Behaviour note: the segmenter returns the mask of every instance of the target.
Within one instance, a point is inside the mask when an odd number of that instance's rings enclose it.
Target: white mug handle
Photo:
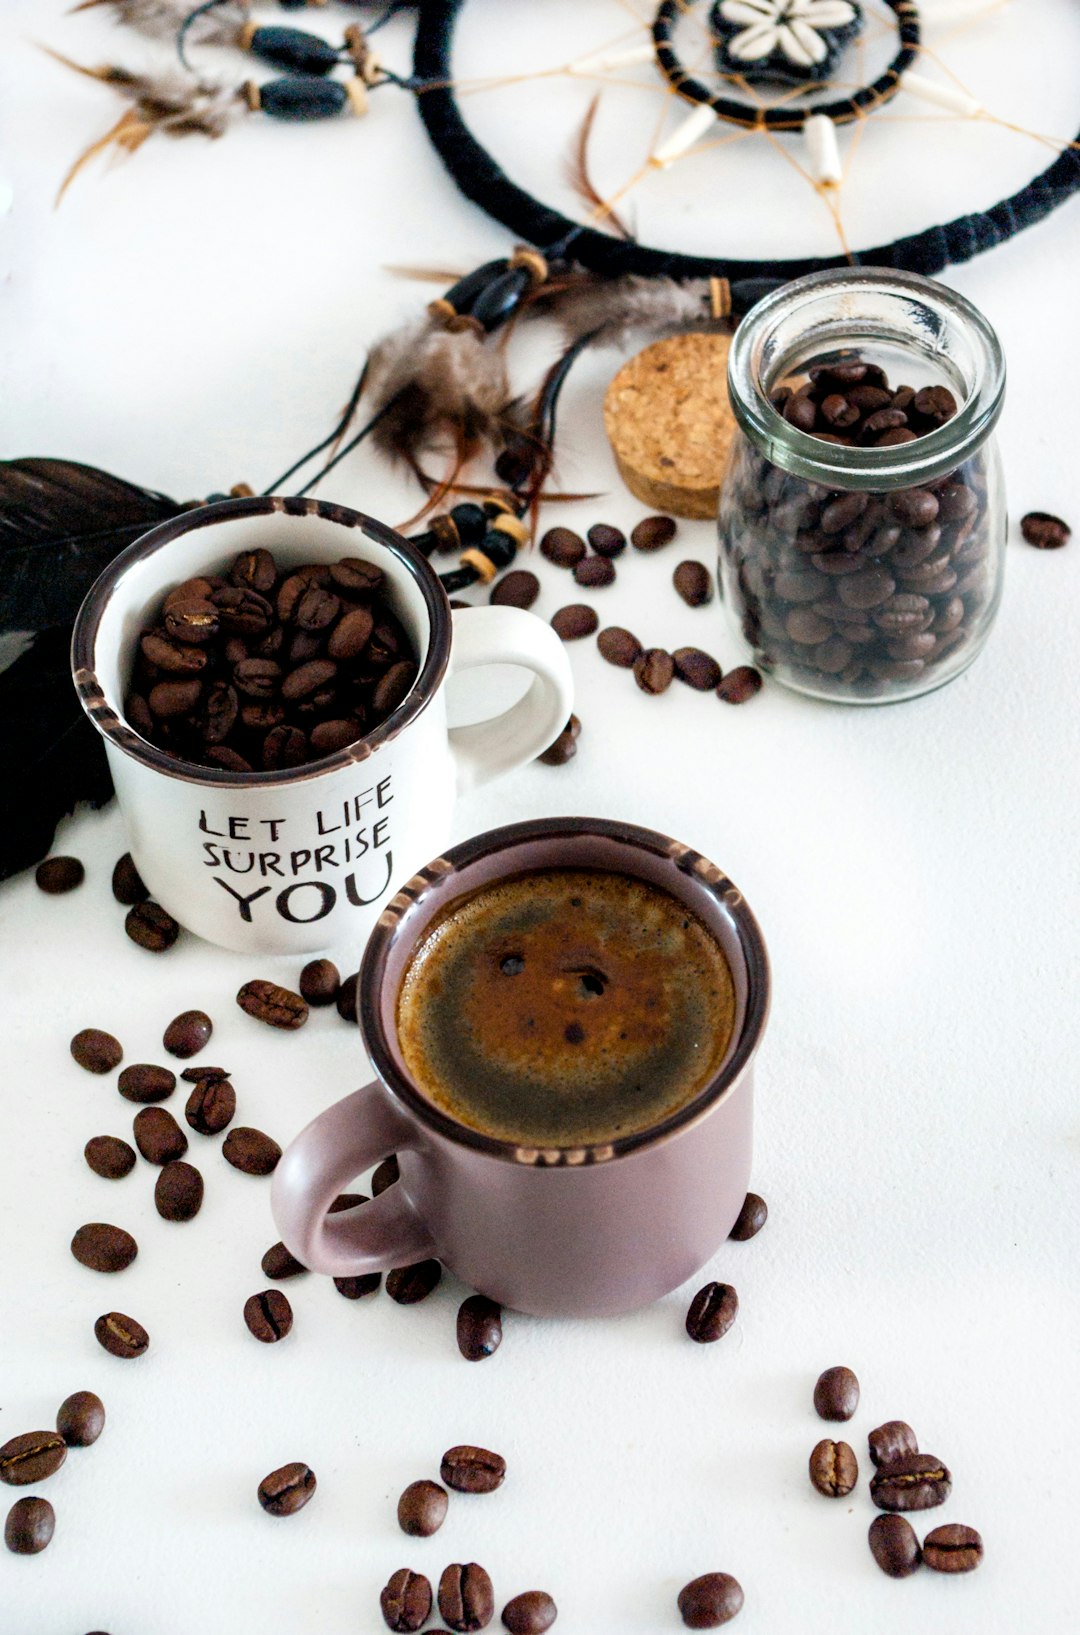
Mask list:
[[[573,705],[572,672],[563,644],[550,625],[528,611],[492,605],[454,611],[452,647],[448,678],[475,667],[497,664],[518,665],[533,672],[533,682],[518,703],[487,721],[450,730],[450,745],[456,765],[459,792],[465,793],[533,759],[547,749],[567,724]]]

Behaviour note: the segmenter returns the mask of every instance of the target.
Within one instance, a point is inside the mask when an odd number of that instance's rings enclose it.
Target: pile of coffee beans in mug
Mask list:
[[[295,768],[334,753],[372,732],[403,702],[418,674],[416,650],[388,601],[383,570],[358,557],[281,569],[268,549],[258,548],[241,552],[224,573],[206,573],[185,581],[166,594],[154,622],[141,633],[125,706],[128,723],[148,741],[178,759],[237,773]]]
[[[0,1482],[15,1487],[37,1486],[55,1474],[65,1462],[68,1449],[88,1447],[97,1441],[105,1425],[105,1410],[100,1398],[91,1391],[78,1391],[66,1398],[56,1414],[56,1431],[37,1431],[16,1435],[0,1446]],[[50,1500],[31,1494],[16,1500],[7,1513],[3,1537],[8,1549],[16,1554],[29,1555],[41,1553],[52,1540],[55,1528],[55,1512]]]

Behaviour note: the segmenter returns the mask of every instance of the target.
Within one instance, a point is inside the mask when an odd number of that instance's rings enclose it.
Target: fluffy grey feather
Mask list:
[[[587,278],[553,294],[549,302],[537,302],[537,310],[545,311],[559,323],[569,343],[595,331],[595,344],[621,346],[643,331],[659,334],[690,328],[713,326],[709,281],[704,279],[681,282],[668,278],[647,278],[631,275],[616,279]]]
[[[502,350],[469,328],[454,332],[427,318],[418,324],[405,326],[376,343],[367,359],[364,394],[371,413],[383,413],[372,435],[384,451],[408,459],[415,459],[422,449],[448,443],[464,457],[494,437],[511,394]]]
[[[173,39],[186,18],[196,7],[198,0],[84,0],[74,11],[107,8],[118,25],[131,27],[152,38]],[[236,0],[221,11],[212,11],[197,19],[191,29],[192,40],[204,44],[234,44],[238,30],[237,13],[246,13],[246,6]]]

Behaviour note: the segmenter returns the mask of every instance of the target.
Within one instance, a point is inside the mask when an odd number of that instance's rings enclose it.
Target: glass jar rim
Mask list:
[[[999,339],[991,323],[972,302],[941,283],[911,272],[855,266],[812,274],[782,286],[752,308],[736,330],[729,357],[728,384],[732,412],[741,430],[771,463],[810,481],[847,490],[883,491],[926,484],[947,475],[980,448],[995,427],[1004,403],[1006,367]],[[944,322],[963,332],[973,358],[973,379],[957,414],[942,426],[907,443],[865,448],[829,443],[790,424],[769,401],[760,364],[769,339],[795,308],[805,311],[809,302],[826,305],[831,297],[848,310],[837,318],[829,340],[834,344],[842,337],[844,321],[860,331],[858,297],[892,291],[899,301],[920,301]],[[897,334],[879,326],[876,333],[895,342]]]

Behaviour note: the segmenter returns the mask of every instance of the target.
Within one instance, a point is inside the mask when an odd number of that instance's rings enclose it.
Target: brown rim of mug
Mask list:
[[[536,1167],[576,1167],[604,1162],[670,1139],[712,1111],[740,1079],[760,1042],[770,1008],[770,968],[762,931],[740,892],[719,868],[691,848],[656,831],[602,819],[571,817],[526,821],[491,830],[449,849],[402,886],[381,913],[363,954],[358,983],[358,1016],[366,1050],[377,1075],[423,1124],[459,1144],[508,1161]],[[678,1111],[649,1128],[610,1143],[574,1148],[530,1148],[484,1134],[451,1118],[421,1095],[400,1065],[383,1023],[381,1000],[388,958],[405,914],[452,876],[490,854],[515,848],[525,841],[592,836],[621,845],[629,854],[645,851],[665,861],[688,878],[698,895],[710,897],[724,906],[734,923],[746,968],[746,1003],[741,1029],[734,1048],[715,1080]],[[510,873],[529,873],[527,861]]]
[[[116,557],[95,581],[79,609],[73,632],[71,658],[73,680],[85,712],[104,737],[134,759],[171,778],[191,783],[230,788],[269,787],[297,783],[361,762],[394,738],[423,711],[443,680],[450,657],[450,613],[446,595],[430,563],[407,539],[373,518],[346,507],[309,497],[256,496],[207,504],[182,513],[148,531]],[[301,767],[243,773],[203,766],[171,756],[142,738],[107,701],[95,670],[95,649],[100,623],[109,598],[129,566],[199,528],[221,522],[275,513],[298,517],[316,516],[347,528],[357,528],[377,545],[391,552],[412,577],[423,597],[429,621],[428,651],[416,680],[404,701],[379,726],[352,745]]]

